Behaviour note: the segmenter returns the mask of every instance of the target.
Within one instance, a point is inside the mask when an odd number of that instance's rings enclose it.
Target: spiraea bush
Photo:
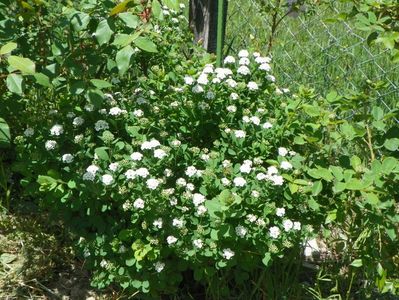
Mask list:
[[[173,293],[189,270],[195,281],[210,285],[223,278],[245,286],[256,272],[267,274],[270,267],[285,260],[297,265],[306,240],[319,234],[326,241],[332,241],[328,249],[349,271],[342,275],[355,274],[368,287],[390,290],[395,288],[386,276],[395,274],[398,212],[396,187],[399,171],[396,111],[387,112],[377,105],[372,91],[377,87],[369,83],[362,93],[349,95],[333,92],[323,98],[314,91],[302,87],[293,93],[287,87],[279,87],[272,70],[273,60],[255,51],[242,50],[235,56],[226,56],[222,67],[216,67],[213,58],[192,44],[187,22],[177,1],[142,3],[127,0],[116,5],[110,1],[80,1],[50,7],[40,3],[33,7],[42,22],[47,21],[54,29],[37,53],[35,74],[14,73],[21,78],[8,87],[7,99],[16,98],[35,116],[28,118],[18,111],[23,127],[14,129],[19,135],[14,139],[18,157],[13,169],[25,176],[21,181],[27,193],[41,199],[41,205],[62,221],[76,236],[76,246],[93,272],[93,284],[101,289],[114,283],[126,290],[152,294]],[[260,276],[254,290],[278,299],[287,290],[262,288],[264,276]],[[28,14],[21,17],[24,22],[35,24],[37,19]],[[19,50],[25,58],[34,52],[23,47]],[[31,38],[42,34],[31,30]]]

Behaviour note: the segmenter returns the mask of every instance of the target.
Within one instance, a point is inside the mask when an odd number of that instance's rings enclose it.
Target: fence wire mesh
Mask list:
[[[322,93],[332,90],[358,89],[368,79],[373,81],[381,80],[387,83],[387,87],[378,94],[380,102],[388,109],[392,109],[397,104],[399,96],[399,64],[392,64],[389,54],[379,48],[368,46],[366,41],[367,33],[356,30],[354,24],[349,21],[330,22],[331,17],[338,14],[344,8],[341,3],[327,6],[318,6],[312,14],[300,13],[296,16],[288,16],[282,20],[276,31],[271,52],[274,63],[274,74],[281,84],[289,84],[306,85],[315,88]],[[256,0],[229,0],[226,30],[225,45],[226,53],[235,52],[243,48],[252,48],[263,52],[267,51],[270,28],[271,15],[261,13],[260,3]]]

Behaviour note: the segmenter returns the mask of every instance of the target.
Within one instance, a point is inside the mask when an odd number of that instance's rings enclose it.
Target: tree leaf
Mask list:
[[[399,138],[390,138],[392,139],[387,139],[384,143],[384,147],[389,150],[392,151],[397,151],[399,147]]]
[[[132,13],[129,12],[119,13],[118,17],[122,19],[122,20],[126,25],[127,27],[135,29],[140,24],[140,20],[138,16],[132,14]]]
[[[95,34],[95,36],[99,44],[100,45],[104,45],[102,44],[108,43],[112,36],[113,32],[109,25],[107,20],[105,19],[101,21],[100,21],[97,27]]]
[[[156,46],[152,41],[145,37],[138,37],[138,38],[134,40],[134,44],[141,49],[147,52],[151,52],[154,53],[158,52]]]
[[[133,0],[124,0],[124,1],[116,5],[110,12],[110,16],[113,16],[122,12],[126,10],[129,3],[133,2]]]
[[[158,0],[153,0],[152,3],[152,11],[154,15],[157,19],[162,20],[164,19],[163,13],[161,5]]]
[[[109,156],[107,152],[108,148],[109,147],[99,147],[95,149],[95,152],[97,155],[101,160],[105,160],[107,161],[109,160]]]
[[[130,64],[130,59],[134,52],[132,47],[129,45],[117,52],[116,57],[116,61],[119,72],[122,76],[128,69]]]
[[[17,74],[9,74],[7,77],[6,84],[7,82],[7,87],[9,90],[10,91],[17,94],[22,94],[23,91],[22,86],[23,78],[21,75]]]
[[[90,16],[87,14],[82,12],[76,11],[70,15],[70,20],[71,24],[75,31],[81,31],[86,29],[90,21]]]
[[[2,118],[0,118],[0,147],[7,147],[10,145],[11,139],[10,131],[9,126],[6,121]]]
[[[362,259],[355,259],[350,265],[354,267],[361,267],[363,264]]]
[[[13,42],[10,42],[4,45],[0,48],[0,55],[2,55],[7,54],[11,52],[15,49],[17,48],[17,44]]]
[[[107,81],[98,79],[91,79],[90,81],[95,87],[99,88],[99,89],[112,87],[113,85]]]
[[[28,58],[21,57],[17,56],[9,56],[8,58],[8,62],[11,67],[15,70],[19,70],[20,71],[24,74],[28,74],[31,75],[35,73],[35,63],[31,60]]]
[[[51,84],[48,76],[42,73],[36,73],[33,75],[35,78],[37,83],[41,85],[46,87],[50,87],[52,86]]]
[[[313,183],[312,190],[312,194],[313,196],[317,196],[322,191],[323,187],[322,181],[317,181]]]

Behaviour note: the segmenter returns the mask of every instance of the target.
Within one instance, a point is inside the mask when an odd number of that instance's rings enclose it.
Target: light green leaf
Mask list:
[[[140,24],[140,20],[138,16],[132,14],[132,13],[129,12],[119,13],[118,17],[121,18],[126,25],[127,27],[135,29]]]
[[[157,49],[156,45],[150,40],[148,38],[142,37],[138,37],[138,38],[134,40],[134,44],[139,48],[147,52],[151,52],[154,53],[158,52]]]
[[[308,174],[312,177],[316,179],[323,179],[327,181],[331,181],[334,178],[330,170],[327,170],[329,169],[318,167],[320,168],[314,169],[310,169],[308,172]]]
[[[362,266],[363,264],[362,259],[355,259],[350,265],[354,267],[358,267],[357,268]]]
[[[0,48],[0,55],[2,55],[7,54],[11,52],[15,49],[17,48],[17,44],[13,42],[10,42],[4,45]]]
[[[154,15],[157,19],[162,20],[164,19],[163,13],[161,5],[158,0],[153,0],[152,3],[152,11]]]
[[[313,196],[317,196],[322,191],[323,187],[322,181],[317,181],[313,183],[312,190],[312,194]]]
[[[116,61],[119,72],[122,76],[128,69],[130,64],[130,59],[134,52],[132,47],[129,45],[117,52],[116,57]]]
[[[384,142],[384,146],[387,150],[392,151],[397,151],[399,147],[399,138],[390,138],[392,139],[388,139]]]
[[[90,17],[88,14],[81,12],[75,12],[70,15],[70,20],[71,24],[75,31],[81,31],[86,29],[90,21]]]
[[[99,88],[99,89],[112,87],[113,85],[107,81],[98,79],[91,79],[90,81],[95,87]]]
[[[108,43],[112,36],[113,32],[109,25],[107,20],[105,19],[98,23],[98,25],[95,34],[95,36],[99,44],[100,45],[104,45],[102,44]]]
[[[37,83],[41,85],[46,87],[50,87],[52,86],[51,84],[48,76],[42,73],[36,73],[33,75],[35,78]]]
[[[17,74],[9,74],[6,81],[7,87],[9,90],[10,91],[17,94],[22,94],[23,91],[22,86],[23,78],[21,75]]]
[[[271,260],[271,255],[268,251],[266,254],[265,252],[264,258],[263,256],[262,263],[266,266],[268,266]]]
[[[7,147],[10,145],[11,139],[10,131],[9,126],[6,121],[2,118],[0,118],[0,147]]]
[[[17,56],[9,56],[8,58],[8,62],[11,67],[15,70],[19,70],[20,71],[24,74],[28,74],[30,75],[35,73],[35,63],[31,60],[29,58],[25,58]]]
[[[109,160],[109,156],[107,151],[108,149],[108,147],[99,147],[95,149],[95,152],[97,155],[101,160],[105,160],[107,161]]]
[[[162,3],[168,7],[168,8],[173,10],[177,12],[178,10],[179,12],[179,1],[177,0],[163,0]]]

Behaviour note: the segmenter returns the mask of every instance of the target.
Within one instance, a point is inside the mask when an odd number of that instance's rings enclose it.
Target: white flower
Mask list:
[[[204,198],[206,197],[201,194],[197,193],[193,194],[193,199],[192,197],[193,203],[195,206],[199,206],[200,204],[204,203],[206,199]]]
[[[258,52],[254,52],[253,55],[253,57],[257,58],[260,57],[261,54]]]
[[[161,229],[163,225],[163,222],[161,218],[159,218],[153,222],[153,226],[157,228]]]
[[[193,240],[193,243],[194,247],[199,248],[197,249],[201,249],[203,246],[203,241],[200,239],[197,239]]]
[[[68,112],[66,116],[67,118],[71,118],[70,119],[75,117],[75,113],[71,112]]]
[[[210,157],[208,154],[202,154],[201,157],[201,159],[205,161],[209,161]]]
[[[238,54],[238,57],[242,58],[243,57],[247,57],[249,56],[249,52],[246,50],[240,50]]]
[[[258,173],[256,176],[257,180],[261,180],[259,181],[266,179],[267,177],[267,175],[263,173]]]
[[[137,209],[143,209],[145,204],[143,199],[139,198],[135,200],[133,204],[133,207]]]
[[[237,82],[233,79],[232,78],[228,78],[226,81],[226,82],[228,85],[229,86],[232,88],[235,88],[237,86]]]
[[[225,259],[230,260],[235,254],[236,253],[229,248],[225,248],[227,249],[223,249],[222,254],[222,255]]]
[[[232,70],[228,68],[217,68],[215,69],[216,77],[221,80],[222,80],[226,78],[228,76],[233,74]]]
[[[64,154],[62,157],[62,161],[65,163],[70,163],[72,162],[74,157],[73,156],[72,154]]]
[[[249,222],[253,223],[257,220],[257,216],[256,216],[252,214],[248,214],[246,217]]]
[[[235,177],[233,181],[235,186],[238,187],[242,187],[246,185],[246,180],[244,178],[240,177]]]
[[[169,245],[173,244],[177,242],[177,238],[173,236],[168,236],[167,238],[167,242]]]
[[[243,65],[244,66],[240,66],[237,70],[237,73],[243,75],[249,75],[251,73],[249,68],[248,67]]]
[[[172,220],[172,225],[178,228],[182,228],[184,223],[183,220],[175,218]]]
[[[183,187],[187,185],[187,183],[185,179],[183,178],[178,178],[176,182],[176,184]]]
[[[266,78],[268,81],[275,82],[276,80],[274,76],[269,74],[269,75],[266,76]]]
[[[109,126],[107,122],[103,120],[100,120],[95,123],[95,129],[96,131],[105,130],[109,129]]]
[[[169,177],[173,175],[173,174],[172,170],[168,169],[165,169],[163,173],[166,177]]]
[[[197,83],[203,85],[207,85],[209,82],[207,74],[202,74],[198,77],[197,82]]]
[[[283,93],[288,93],[291,91],[287,88],[284,88],[282,89]]]
[[[276,215],[279,217],[283,217],[285,214],[285,208],[277,208],[276,211]]]
[[[93,181],[95,178],[95,173],[87,172],[83,174],[83,180],[88,181]]]
[[[277,87],[275,91],[276,95],[281,95],[284,93],[278,88]]]
[[[196,85],[192,88],[192,92],[198,94],[204,92],[204,90],[202,86],[197,84],[198,85]]]
[[[213,92],[209,91],[208,91],[205,97],[209,100],[211,100],[215,98],[215,94]]]
[[[135,152],[131,154],[130,157],[133,161],[140,161],[142,159],[143,155],[139,152]]]
[[[179,6],[181,9],[185,9],[186,6],[184,5],[186,4],[180,3]]]
[[[293,168],[292,164],[287,161],[282,161],[280,165],[281,169],[288,170],[292,169]]]
[[[75,117],[72,122],[73,126],[77,127],[82,125],[84,123],[84,119],[81,117]]]
[[[268,175],[270,176],[274,174],[277,174],[278,173],[278,169],[274,166],[269,166],[267,170]]]
[[[190,166],[186,169],[185,173],[188,177],[192,177],[196,175],[198,171],[194,166]]]
[[[51,150],[55,149],[56,145],[57,147],[57,142],[53,140],[48,140],[47,142],[46,140],[45,146],[46,150]]]
[[[83,135],[79,134],[81,135],[76,135],[74,138],[74,142],[76,143],[80,143],[83,139]]]
[[[273,127],[273,126],[270,122],[266,122],[261,126],[265,129],[268,129]]]
[[[140,177],[145,178],[149,176],[149,172],[147,168],[142,167],[142,168],[137,169],[135,172],[136,175]]]
[[[257,64],[263,64],[272,62],[270,61],[272,60],[268,57],[263,57],[259,56],[255,58],[255,62],[259,63]]]
[[[246,134],[245,131],[241,130],[235,130],[234,133],[235,137],[238,138],[245,138]]]
[[[245,163],[241,165],[240,168],[240,172],[243,173],[248,173],[246,174],[250,173],[252,168],[251,169],[251,164],[250,164]]]
[[[221,181],[222,185],[224,186],[228,186],[232,183],[231,182],[230,180],[226,178],[222,178]]]
[[[195,187],[194,184],[190,183],[187,183],[186,188],[186,190],[190,192],[194,191]]]
[[[203,70],[202,73],[207,74],[212,74],[214,70],[213,67],[213,65],[211,64],[207,64]]]
[[[237,107],[233,105],[229,105],[231,106],[227,106],[227,111],[233,113],[235,113],[237,111]]]
[[[108,262],[107,261],[103,259],[102,261],[101,259],[100,265],[102,268],[106,268],[108,266]]]
[[[287,219],[283,221],[283,223],[284,231],[288,232],[289,231],[293,228],[293,222],[291,220]]]
[[[173,140],[171,143],[172,146],[175,147],[179,147],[181,145],[181,141],[177,140]]]
[[[203,205],[201,205],[197,207],[197,214],[200,216],[206,213],[207,212],[207,208]]]
[[[98,112],[103,115],[106,115],[107,114],[107,110],[105,109],[100,109]]]
[[[231,93],[230,95],[230,99],[235,100],[237,100],[239,97],[237,93]]]
[[[152,178],[150,180],[149,178],[146,182],[148,188],[152,190],[155,190],[159,185],[160,184],[159,180]]]
[[[235,62],[235,58],[232,56],[227,56],[226,58],[225,56],[224,63],[225,64],[234,64]]]
[[[212,83],[217,84],[218,84],[222,81],[218,78],[216,77],[212,79]]]
[[[265,64],[261,64],[258,69],[264,71],[269,72],[271,70],[271,66],[267,63],[263,63]]]
[[[144,114],[144,113],[141,109],[137,109],[133,111],[133,115],[136,117],[138,117],[138,118],[143,116]]]
[[[64,132],[63,127],[62,125],[57,124],[53,126],[50,130],[50,134],[54,136],[58,136],[62,134]]]
[[[109,111],[109,115],[116,116],[120,116],[118,115],[122,114],[122,110],[118,107],[112,107]]]
[[[146,104],[147,102],[147,100],[146,99],[142,97],[138,97],[136,101],[137,104],[141,105],[142,104]]]
[[[122,206],[122,209],[125,211],[127,211],[131,209],[132,208],[132,204],[129,200],[125,202],[124,202]]]
[[[275,185],[279,186],[283,185],[284,181],[283,177],[279,175],[274,175],[270,177],[269,180],[270,180],[274,183],[272,184]]]
[[[244,115],[242,119],[243,122],[245,123],[249,123],[250,122],[250,118],[248,116]]]
[[[272,238],[278,238],[280,234],[280,229],[278,227],[274,226],[269,229],[269,233]]]
[[[99,169],[99,167],[95,165],[90,165],[86,170],[86,171],[95,175],[96,173]]]
[[[137,174],[136,175],[136,171],[131,169],[129,169],[123,174],[125,175],[127,179],[135,179]]]
[[[246,57],[242,57],[241,59],[240,57],[239,64],[240,65],[248,65],[250,64],[250,60]]]
[[[251,196],[255,197],[253,198],[258,198],[260,195],[261,194],[257,191],[255,190],[251,192]]]
[[[242,238],[246,236],[245,235],[247,234],[247,229],[244,227],[240,225],[236,227],[235,230],[237,235]]]
[[[160,146],[159,140],[158,142],[156,139],[151,139],[153,140],[143,142],[141,146],[141,150],[152,149],[157,147]]]
[[[33,128],[28,127],[24,132],[24,134],[26,137],[30,137],[34,135],[34,131],[35,132]]]
[[[253,124],[256,125],[260,125],[260,119],[258,117],[254,116],[253,115],[250,119]]]
[[[166,155],[167,157],[167,153],[163,150],[161,149],[158,149],[154,150],[154,157],[159,159],[163,159]]]
[[[156,272],[160,273],[164,268],[165,267],[165,263],[163,263],[159,261],[155,263],[154,262],[154,267],[156,271]]]
[[[256,221],[256,225],[261,226],[262,227],[266,225],[266,223],[262,218],[258,218]]]
[[[255,82],[251,81],[249,82],[248,82],[247,86],[250,91],[258,90],[258,84]]]
[[[296,230],[301,230],[301,223],[296,221],[293,223],[293,229]]]
[[[92,104],[86,104],[84,107],[85,110],[89,112],[92,112],[94,109],[94,105]]]
[[[287,155],[288,154],[288,150],[287,149],[283,147],[279,147],[278,150],[278,155],[283,156],[283,157]]]
[[[103,178],[101,178],[104,185],[111,185],[114,181],[113,177],[111,176],[113,175],[106,174],[101,177]]]

